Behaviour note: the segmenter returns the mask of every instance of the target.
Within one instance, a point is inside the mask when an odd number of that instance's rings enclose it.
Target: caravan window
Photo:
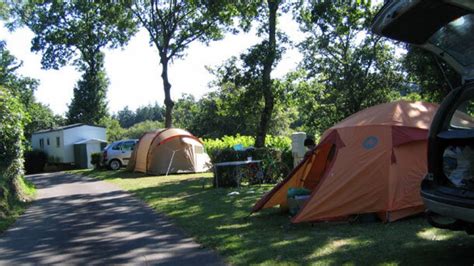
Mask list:
[[[39,143],[40,149],[44,149],[44,140],[42,137],[39,141]]]
[[[60,137],[56,137],[56,146],[59,147],[60,147]]]

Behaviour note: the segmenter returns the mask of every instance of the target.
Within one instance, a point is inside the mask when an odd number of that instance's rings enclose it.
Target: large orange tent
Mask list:
[[[168,128],[146,133],[141,137],[134,150],[128,164],[127,169],[131,171],[157,175],[173,173],[184,173],[201,172],[209,170],[211,164],[209,156],[205,151],[204,146],[200,139],[194,136],[190,133],[182,129],[174,128]]]
[[[253,212],[278,205],[287,206],[287,192],[289,188],[306,188],[312,191],[310,196],[291,220],[295,223],[346,218],[353,214],[376,213],[384,221],[392,221],[424,211],[424,207],[420,195],[420,183],[427,170],[427,138],[430,125],[438,106],[430,103],[399,101],[377,105],[361,111],[347,118],[326,131],[323,135],[320,142],[312,151],[292,172],[289,176],[260,199],[253,208]]]

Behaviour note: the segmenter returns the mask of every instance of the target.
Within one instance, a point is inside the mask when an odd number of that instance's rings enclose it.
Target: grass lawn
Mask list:
[[[8,209],[8,214],[3,214],[0,208],[0,234],[7,230],[25,210],[30,202],[24,202],[19,200],[15,197],[11,195],[11,191],[7,190],[8,186],[4,183],[3,184],[4,180],[0,180],[0,189],[4,190],[1,192],[2,198],[0,198],[0,205],[6,209]],[[32,199],[35,195],[36,191],[33,184],[25,180],[21,179],[19,184],[26,196]]]
[[[270,209],[249,217],[249,210],[258,199],[273,186],[267,185],[247,187],[239,189],[212,189],[211,184],[212,174],[200,174],[165,176],[147,176],[119,171],[96,171],[87,170],[75,172],[99,178],[115,184],[131,192],[154,208],[158,212],[163,213],[172,218],[177,225],[203,245],[218,251],[230,264],[237,265],[259,264],[268,265],[306,265],[310,264],[333,265],[347,264],[352,265],[372,265],[376,264],[393,265],[400,264],[421,265],[451,265],[455,264],[474,265],[474,239],[463,232],[454,232],[432,228],[420,217],[402,220],[390,224],[376,223],[363,223],[355,224],[343,223],[291,224],[286,214],[280,213],[278,209]],[[228,196],[232,191],[239,191],[239,195]]]

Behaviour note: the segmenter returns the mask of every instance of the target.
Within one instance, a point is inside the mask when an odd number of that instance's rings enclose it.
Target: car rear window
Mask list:
[[[132,151],[133,150],[136,143],[133,141],[126,141],[128,142],[124,142],[122,145],[122,150],[128,151]]]
[[[465,67],[474,67],[474,51],[473,47],[474,43],[474,14],[468,14],[457,19],[451,22],[439,30],[429,39],[429,43],[433,44],[447,53],[458,62]]]
[[[459,105],[453,115],[450,122],[450,126],[451,128],[460,129],[474,129],[474,98],[469,98],[471,99],[466,100]]]

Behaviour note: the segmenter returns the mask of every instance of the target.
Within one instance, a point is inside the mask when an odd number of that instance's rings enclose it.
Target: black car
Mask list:
[[[429,134],[428,155],[428,173],[422,183],[421,195],[428,210],[428,219],[433,226],[454,230],[464,230],[471,234],[474,233],[474,0],[406,0],[404,1],[387,1],[375,19],[372,28],[375,33],[400,41],[414,44],[432,52],[452,66],[462,77],[462,86],[453,90],[445,97],[433,119]]]

